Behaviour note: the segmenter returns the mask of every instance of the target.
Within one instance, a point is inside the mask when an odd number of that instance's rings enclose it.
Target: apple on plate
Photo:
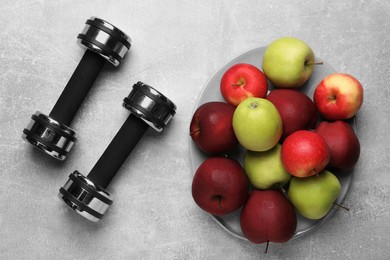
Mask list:
[[[298,177],[307,177],[318,174],[320,172],[328,165],[330,158],[330,150],[324,138],[316,132],[308,130],[299,130],[288,136],[283,143],[282,147],[281,156],[283,164],[288,172],[292,175]]]
[[[289,199],[297,210],[300,215],[310,219],[322,219],[332,208],[341,191],[341,185],[337,177],[332,173],[326,170],[325,170],[317,175],[305,178],[292,177],[289,187],[288,194]]]
[[[360,143],[358,138],[354,130],[350,124],[346,122],[341,120],[331,122],[323,121],[317,126],[316,131],[319,134],[324,138],[328,145],[331,154],[329,163],[329,167],[338,171],[347,171],[353,168],[357,162],[359,158],[360,154]]]
[[[278,111],[272,103],[266,99],[251,97],[253,98],[248,98],[243,101],[237,106],[233,115],[233,130],[239,142],[245,149],[253,151],[265,151],[274,147],[280,139],[282,132],[282,120]]]
[[[279,243],[284,243],[291,239],[295,233],[297,225],[297,218],[296,213],[292,204],[280,190],[253,190],[250,194],[246,203],[242,210],[240,217],[240,223],[241,229],[245,237],[250,241],[257,244],[270,242]]]
[[[232,120],[235,109],[236,108],[226,102],[212,101],[203,104],[198,107],[194,113],[190,125],[190,136],[199,149],[204,152],[210,154],[215,154],[229,151],[237,147],[238,141],[234,133],[232,124]]]
[[[274,86],[281,88],[298,88],[304,85],[305,82],[309,79],[312,74],[314,65],[319,63],[315,63],[315,57],[313,51],[307,43],[295,37],[283,37],[278,39],[277,39],[267,46],[264,55],[262,63],[262,68],[264,73]]]
[[[249,193],[249,181],[241,165],[236,160],[225,157],[208,157],[197,169],[192,182],[192,196],[196,204],[205,211],[211,214],[219,216],[225,215],[233,212],[240,208],[246,201]]]
[[[236,107],[240,103],[245,99],[249,97],[255,97],[264,98],[267,94],[268,88],[268,84],[267,79],[263,72],[258,68],[252,64],[244,63],[239,63],[230,67],[223,75],[220,82],[220,91],[225,100],[232,105]]]
[[[348,74],[342,73],[334,73],[325,77],[316,87],[313,98],[320,114],[328,121],[343,120],[350,119],[359,112],[363,102],[363,88],[360,82],[354,77]]]
[[[299,130],[311,129],[315,129],[318,119],[318,112],[316,107],[313,101],[306,95],[300,91],[293,89],[274,89],[267,95],[266,99],[270,101],[274,104],[278,111],[282,119],[283,125],[283,131],[282,135],[281,140],[283,140],[292,133]]]
[[[281,160],[281,144],[277,144],[272,149],[262,152],[255,152],[247,150],[244,155],[243,167],[247,175],[252,186],[258,189],[267,189],[274,188],[283,187],[287,184],[291,177],[285,168]]]

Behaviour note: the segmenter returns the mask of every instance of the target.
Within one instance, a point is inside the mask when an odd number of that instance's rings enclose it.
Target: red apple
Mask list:
[[[300,130],[293,133],[286,138],[282,145],[281,157],[283,164],[288,172],[292,175],[298,177],[308,177],[319,173],[326,167],[330,159],[330,150],[324,138],[316,132],[307,130]]]
[[[199,149],[206,153],[212,154],[225,152],[233,149],[238,145],[238,141],[233,131],[232,120],[235,109],[233,106],[224,102],[207,102],[198,107],[194,113],[190,125],[190,136]]]
[[[326,119],[331,121],[336,120],[342,120],[349,119],[358,113],[363,101],[363,89],[361,83],[351,75],[339,73],[335,73],[327,76],[317,86],[314,93],[314,101],[320,114]]]
[[[222,216],[233,212],[240,208],[245,202],[248,196],[249,190],[249,181],[242,167],[236,160],[225,157],[210,157],[203,162],[198,168],[194,176],[192,184],[192,195],[194,200],[199,207],[205,211],[214,215]]]
[[[241,229],[245,237],[250,241],[257,244],[268,242],[282,243],[287,241],[292,238],[295,233],[297,222],[297,217],[293,206],[281,191],[277,190],[253,190],[250,194],[240,216],[240,221]]]
[[[360,143],[357,136],[355,132],[350,124],[344,121],[338,120],[339,121],[329,122],[323,121],[317,126],[316,131],[319,134],[324,138],[327,143],[329,147],[331,156],[330,158],[329,167],[333,168],[337,170],[346,171],[352,169],[358,161],[360,154]]]
[[[265,98],[268,90],[268,85],[266,77],[262,71],[256,67],[250,64],[243,63],[239,63],[234,65],[227,70],[223,75],[221,79],[220,86],[220,91],[222,95],[226,101],[234,106],[238,106],[238,104],[245,99],[249,97],[256,97]]]
[[[281,139],[283,140],[292,133],[298,130],[310,129],[314,129],[317,123],[318,119],[318,112],[316,107],[314,103],[308,96],[301,92],[297,90],[293,89],[275,89],[270,92],[266,98],[273,103],[279,112],[281,116],[283,124],[283,133]]]

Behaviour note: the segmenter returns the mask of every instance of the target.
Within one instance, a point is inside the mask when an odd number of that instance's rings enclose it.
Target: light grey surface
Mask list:
[[[0,7],[0,105],[0,145],[1,149],[0,162],[0,259],[390,259],[390,220],[389,141],[390,23],[390,1],[288,1],[221,1],[213,0],[191,1],[127,1],[86,1],[2,0]],[[264,245],[254,245],[231,236],[193,202],[190,191],[192,175],[189,157],[188,129],[195,103],[209,77],[223,64],[242,52],[255,47],[266,45],[275,39],[286,35],[295,36],[308,42],[318,56],[325,60],[338,71],[352,74],[362,82],[365,92],[365,100],[357,121],[358,133],[362,148],[352,185],[345,201],[350,211],[338,210],[330,220],[313,232],[284,244],[271,244],[267,255],[263,255]],[[21,139],[22,131],[34,111],[49,113],[84,52],[75,43],[77,35],[91,15],[108,20],[129,34],[133,40],[133,45],[120,69],[105,67],[72,124],[79,140],[66,162],[60,163],[37,151]],[[87,174],[128,115],[121,103],[135,82],[139,80],[151,85],[172,99],[178,107],[177,115],[162,134],[148,132],[125,163],[109,188],[115,200],[104,219],[97,224],[90,223],[66,208],[56,195],[74,169]]]

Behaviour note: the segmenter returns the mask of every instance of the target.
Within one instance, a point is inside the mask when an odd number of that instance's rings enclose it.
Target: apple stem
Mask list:
[[[336,96],[334,95],[333,95],[326,98],[330,101],[335,101],[336,100]]]
[[[237,83],[232,84],[232,86],[243,87],[244,86],[246,82],[244,78],[240,77],[238,81],[237,82]]]
[[[335,202],[333,204],[338,207],[343,209],[349,211],[349,208]]]
[[[285,188],[283,188],[285,187],[279,184],[279,187],[283,193],[286,193],[287,192]]]
[[[196,133],[200,132],[200,129],[196,129],[198,130],[195,130],[191,132],[190,133],[189,135],[191,136]]]
[[[218,201],[218,205],[219,209],[220,209],[224,208],[222,206],[222,202],[221,204],[222,197],[219,195],[217,195],[216,198]]]
[[[306,63],[306,65],[323,65],[323,62],[308,62],[310,63]]]
[[[267,240],[266,245],[266,249],[265,247],[264,253],[267,254],[269,245],[269,240]]]

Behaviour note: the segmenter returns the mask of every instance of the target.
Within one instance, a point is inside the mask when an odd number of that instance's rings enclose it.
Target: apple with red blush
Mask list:
[[[249,97],[265,98],[267,94],[268,90],[268,85],[267,78],[261,70],[255,66],[247,63],[239,63],[232,66],[226,70],[221,79],[220,84],[220,91],[223,97],[227,102],[236,107],[244,100]]]
[[[316,132],[324,138],[327,143],[330,150],[331,158],[330,156],[329,167],[340,171],[347,171],[353,168],[357,162],[359,158],[360,154],[360,143],[358,138],[354,130],[350,124],[342,120],[338,120],[333,122],[322,121],[316,128]]]
[[[322,171],[328,165],[330,158],[330,150],[324,138],[319,134],[313,131],[307,130],[299,130],[288,136],[283,143],[282,147],[281,156],[282,162],[289,174],[298,177],[307,177],[315,175]]]
[[[245,172],[241,165],[236,160],[225,157],[220,157],[209,157],[198,167],[193,178],[192,187],[192,196],[195,202],[200,208],[209,213],[214,215],[221,216],[226,215],[235,211],[242,207],[246,201],[249,193],[249,181]]]
[[[281,140],[283,140],[288,136],[294,132],[300,130],[311,129],[315,129],[318,119],[318,112],[316,107],[313,101],[306,95],[300,91],[293,89],[274,89],[267,95],[266,99],[270,101],[274,104],[278,111],[282,119],[283,125],[283,131],[282,135]]]
[[[348,74],[342,73],[334,73],[325,77],[317,86],[314,93],[313,98],[315,104],[322,117],[329,121],[342,120],[346,120],[351,118],[357,114],[361,107],[363,102],[363,88],[360,82],[354,77]]]
[[[226,102],[212,101],[203,104],[198,107],[194,113],[190,125],[190,136],[198,148],[202,151],[209,154],[214,154],[226,152],[234,149],[238,145],[238,141],[235,135],[232,124],[232,120],[235,109],[236,108]]]
[[[263,243],[267,243],[267,248],[269,242],[280,243],[286,242],[294,236],[297,225],[297,216],[293,205],[280,190],[253,190],[250,194],[246,203],[240,215],[240,223],[241,229],[245,237],[250,241],[257,244]]]

